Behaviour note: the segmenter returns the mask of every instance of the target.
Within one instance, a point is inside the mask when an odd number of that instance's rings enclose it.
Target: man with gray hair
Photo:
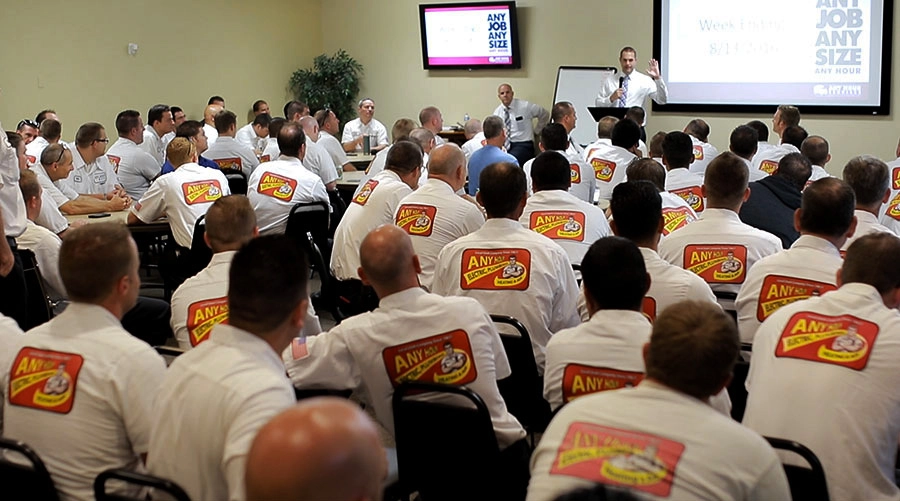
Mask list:
[[[879,159],[869,155],[862,155],[853,158],[846,164],[843,170],[842,177],[852,188],[856,197],[856,206],[855,215],[858,222],[856,231],[847,241],[840,250],[845,253],[854,240],[870,233],[885,232],[894,234],[891,229],[881,224],[878,219],[881,213],[881,207],[890,200],[891,190],[891,181],[889,169],[886,164]]]
[[[479,178],[481,173],[488,165],[499,162],[508,162],[518,165],[518,159],[502,150],[507,139],[506,132],[503,121],[499,116],[492,115],[485,118],[483,122],[483,131],[485,138],[485,142],[482,148],[472,154],[468,163],[468,195],[475,196],[479,188]]]
[[[358,118],[351,120],[345,124],[341,141],[344,149],[347,152],[362,151],[363,147],[363,142],[365,137],[370,137],[370,147],[371,151],[380,151],[389,145],[387,129],[381,122],[374,118],[375,106],[374,100],[370,98],[362,98],[358,104]]]
[[[464,124],[464,133],[467,141],[462,146],[462,150],[468,160],[474,152],[481,148],[485,144],[485,139],[481,120],[474,118],[472,118]]]

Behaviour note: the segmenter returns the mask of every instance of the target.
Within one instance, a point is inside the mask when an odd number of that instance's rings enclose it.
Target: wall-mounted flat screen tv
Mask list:
[[[517,69],[521,67],[521,62],[515,1],[501,1],[499,2],[424,4],[419,5],[423,63],[424,69],[457,69],[502,68]]]

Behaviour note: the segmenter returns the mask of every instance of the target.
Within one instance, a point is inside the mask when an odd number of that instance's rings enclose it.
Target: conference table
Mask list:
[[[336,186],[344,202],[349,205],[351,202],[353,194],[356,190],[361,180],[366,175],[363,170],[343,172],[337,181]]]
[[[371,162],[376,156],[371,154],[353,153],[347,153],[348,159],[353,166],[358,170],[365,170]]]
[[[118,211],[98,214],[80,215],[65,215],[70,224],[86,220],[87,224],[105,222],[117,222],[127,224],[127,217],[130,210]],[[166,234],[169,230],[168,220],[164,217],[148,224],[137,224],[128,226],[129,230],[134,234],[138,233],[143,234]]]

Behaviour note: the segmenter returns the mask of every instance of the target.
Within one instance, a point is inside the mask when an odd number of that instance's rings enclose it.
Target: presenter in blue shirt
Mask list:
[[[480,172],[489,165],[498,162],[508,162],[519,165],[518,160],[513,156],[507,153],[502,149],[507,139],[506,131],[503,119],[495,115],[491,115],[484,119],[482,126],[485,137],[485,143],[483,147],[472,154],[468,163],[468,194],[473,196],[478,192]]]

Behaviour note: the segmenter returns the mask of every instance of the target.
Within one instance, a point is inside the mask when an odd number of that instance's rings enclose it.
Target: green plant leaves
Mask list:
[[[314,111],[325,108],[330,108],[343,123],[356,117],[356,98],[359,92],[359,84],[364,70],[363,66],[341,48],[333,55],[322,54],[314,58],[312,68],[298,69],[292,75],[289,81],[289,87],[295,98],[304,102]]]

